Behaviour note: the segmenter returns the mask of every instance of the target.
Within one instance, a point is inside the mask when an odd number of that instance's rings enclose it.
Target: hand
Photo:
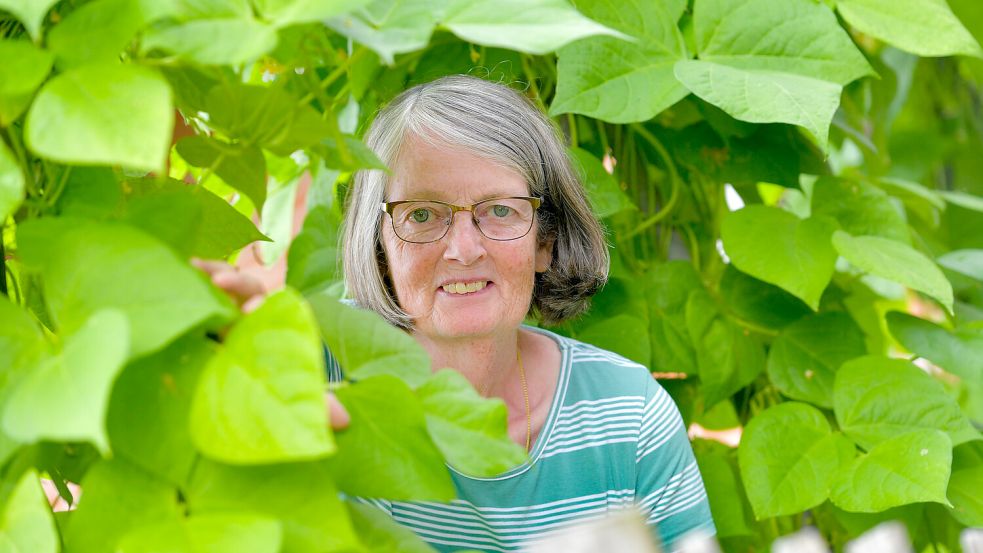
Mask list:
[[[249,313],[261,305],[267,293],[263,283],[256,277],[246,272],[242,272],[236,267],[222,261],[191,258],[192,265],[206,273],[214,284],[234,300],[244,313]]]

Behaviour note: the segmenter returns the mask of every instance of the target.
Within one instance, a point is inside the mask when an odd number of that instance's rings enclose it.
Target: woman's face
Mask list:
[[[529,233],[514,241],[497,241],[486,238],[473,223],[469,212],[457,212],[445,237],[435,242],[421,244],[405,242],[395,235],[390,216],[384,216],[382,235],[391,278],[399,304],[415,322],[415,332],[436,340],[451,338],[490,336],[515,330],[526,316],[532,296],[535,273],[545,271],[551,262],[551,245],[539,246],[535,222]],[[387,195],[387,201],[414,199],[436,200],[466,206],[488,198],[529,195],[529,188],[520,174],[457,148],[435,146],[411,136],[405,144],[394,167],[394,176]],[[456,293],[457,283],[463,284],[484,283],[484,287],[474,292]]]

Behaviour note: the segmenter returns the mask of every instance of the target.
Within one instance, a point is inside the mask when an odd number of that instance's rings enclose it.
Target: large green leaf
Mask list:
[[[252,512],[279,520],[283,528],[283,553],[331,552],[356,550],[357,539],[339,494],[323,462],[306,462],[249,467],[223,465],[202,459],[197,465],[186,494],[189,512],[193,517],[232,512]],[[357,470],[370,470],[363,466]]]
[[[119,553],[179,553],[199,551],[232,551],[246,553],[277,553],[281,551],[282,530],[279,521],[249,513],[218,513],[190,517],[176,521],[171,521],[138,527],[121,538],[115,551]]]
[[[585,37],[599,35],[623,36],[617,32],[587,18],[563,0],[452,0],[446,10],[442,25],[464,40],[490,46],[497,46],[534,54],[547,54],[571,42]]]
[[[737,468],[733,461],[737,457],[732,454],[731,449],[716,442],[705,440],[696,440],[693,445],[701,476],[704,483],[718,537],[745,536],[752,535],[746,520],[744,494],[737,475]]]
[[[20,21],[37,42],[41,36],[41,28],[45,17],[51,7],[58,2],[56,0],[0,0],[0,8],[9,12],[20,20]]]
[[[19,226],[17,236],[23,261],[30,266],[39,267],[44,278],[45,300],[62,333],[72,333],[92,314],[103,308],[117,308],[127,315],[130,326],[130,355],[135,357],[157,350],[191,327],[207,322],[227,320],[234,316],[235,308],[229,299],[212,288],[203,275],[157,240],[130,226],[117,223],[105,223],[69,218],[47,218],[29,221]]]
[[[943,267],[970,277],[983,282],[983,250],[979,249],[964,249],[946,253],[935,260]]]
[[[748,498],[758,519],[801,512],[822,503],[828,496],[835,476],[854,455],[853,445],[840,434],[832,431],[825,417],[819,410],[806,404],[791,402],[772,407],[754,417],[745,429],[738,451],[741,473]]]
[[[114,551],[118,540],[132,529],[140,526],[180,519],[182,507],[178,502],[178,489],[121,459],[112,459],[98,463],[88,471],[81,483],[85,498],[69,520],[67,528],[63,529],[64,552]]]
[[[952,455],[952,470],[946,494],[953,506],[949,513],[961,523],[971,527],[983,527],[983,496],[979,492],[983,487],[983,444],[979,442],[970,442],[954,448]]]
[[[838,11],[849,24],[863,33],[880,39],[900,49],[922,56],[947,56],[961,54],[983,57],[983,50],[950,9],[945,0],[838,0],[836,4]]]
[[[395,55],[421,49],[427,46],[434,28],[443,15],[441,5],[430,0],[374,0],[365,7],[353,11],[345,15],[327,20],[325,24],[336,31],[372,49],[388,66],[393,64]]]
[[[889,196],[884,191],[865,182],[832,177],[821,177],[813,185],[811,204],[811,214],[816,215],[825,215],[837,220],[843,230],[853,235],[875,235],[905,243],[910,243],[909,231],[902,211],[893,204]]]
[[[749,322],[771,329],[778,330],[812,312],[808,306],[799,299],[784,290],[743,273],[730,264],[725,269],[720,282],[720,293],[724,302],[734,315]]]
[[[693,22],[698,53],[701,60],[726,65],[735,69],[770,71],[790,73],[843,85],[874,72],[863,55],[854,44],[846,30],[838,23],[834,14],[824,3],[810,0],[786,0],[777,3],[771,0],[695,0]]]
[[[253,0],[253,4],[263,17],[279,27],[283,27],[298,23],[316,22],[346,13],[372,1],[370,0]]]
[[[827,218],[810,218],[802,221],[794,215],[781,209],[762,206],[749,206],[725,216],[722,225],[721,232],[724,248],[732,263],[741,271],[764,281],[780,287],[806,302],[812,309],[817,310],[820,298],[834,271],[836,253],[830,244],[830,238],[835,229],[835,224]]]
[[[288,251],[286,283],[306,295],[322,291],[341,278],[339,263],[340,255],[340,215],[329,206],[317,206],[309,211],[305,217],[302,231],[292,240]]]
[[[5,296],[0,296],[0,367],[5,367],[0,373],[0,404],[4,401],[7,394],[20,377],[34,369],[43,358],[47,357],[50,348],[36,321],[24,310],[12,303]]]
[[[52,513],[41,488],[39,476],[35,469],[26,470],[6,499],[0,518],[0,550],[12,552],[55,553],[59,552],[59,539]]]
[[[839,104],[841,89],[840,85],[815,78],[771,70],[738,68],[723,64],[693,60],[677,62],[674,67],[675,77],[698,97],[720,108],[736,119],[753,123],[785,123],[801,126],[812,135],[824,150],[827,146],[829,126]]]
[[[964,379],[974,382],[983,381],[983,330],[969,328],[956,330],[952,332],[938,325],[903,312],[888,312],[885,317],[892,335],[908,350],[931,361],[946,370]]]
[[[339,488],[348,495],[397,500],[425,500],[448,501],[457,494],[442,456],[427,431],[426,414],[420,402],[402,381],[390,375],[378,375],[336,390],[337,397],[351,415],[350,427],[335,436],[340,450],[328,462]],[[370,467],[385,467],[385,470],[374,470]]]
[[[144,66],[114,65],[88,65],[67,71],[52,79],[41,89],[27,116],[25,140],[29,147],[41,157],[69,164],[110,164],[150,171],[162,171],[166,160],[174,119],[170,87],[158,73]]]
[[[865,356],[844,363],[836,375],[833,400],[836,419],[842,430],[862,447],[868,449],[890,438],[919,429],[937,429],[948,433],[954,445],[980,438],[980,433],[975,430],[954,399],[947,394],[940,383],[917,367],[906,361],[878,356]]]
[[[784,394],[794,399],[808,401],[823,407],[831,407],[833,403],[833,386],[836,371],[845,361],[866,354],[866,348],[862,331],[848,314],[841,312],[827,312],[812,315],[799,320],[786,327],[774,341],[768,355],[767,370],[773,384]]]
[[[192,136],[180,140],[176,145],[176,149],[183,159],[193,166],[210,169],[225,182],[250,198],[257,209],[262,210],[267,194],[266,161],[259,146],[247,146],[225,143],[211,137],[199,136]]]
[[[13,214],[23,201],[25,193],[25,185],[24,174],[17,161],[4,143],[0,140],[0,224],[4,223],[9,215]]]
[[[53,63],[53,56],[48,52],[37,47],[27,40],[0,40],[0,59],[5,60],[0,66],[0,127],[6,127],[20,116],[30,103],[33,93],[44,80],[50,71]]]
[[[951,313],[953,306],[953,296],[952,287],[940,269],[927,257],[906,244],[889,239],[876,236],[854,236],[842,231],[838,231],[833,234],[832,243],[838,253],[860,269],[869,273],[898,283],[921,292],[936,299]]]
[[[936,193],[942,197],[948,203],[967,209],[979,212],[983,212],[983,197],[976,195],[960,191],[937,191]]]
[[[325,293],[308,298],[320,328],[323,340],[345,373],[346,377],[357,380],[377,375],[386,374],[398,377],[414,388],[423,383],[431,375],[431,360],[425,350],[406,332],[394,327],[374,312],[345,306]]]
[[[140,4],[133,0],[98,0],[84,5],[73,11],[62,21],[51,29],[46,38],[47,46],[55,56],[57,64],[62,69],[93,63],[119,63],[121,53],[145,22]]]
[[[607,0],[579,0],[574,3],[586,15],[625,34],[631,41],[607,36],[597,36],[574,42],[558,51],[556,95],[550,109],[551,115],[570,112],[580,113],[603,120],[621,123],[648,120],[685,97],[688,91],[673,77],[673,63],[688,57],[681,33],[676,25],[682,11],[679,5],[669,6],[664,3],[633,0],[629,2],[614,2]]]
[[[346,502],[346,506],[360,540],[369,550],[378,553],[435,553],[435,550],[409,529],[395,522],[392,517],[374,506],[355,502]]]
[[[466,474],[481,477],[490,477],[504,472],[522,463],[527,458],[523,448],[511,440],[507,433],[508,413],[505,403],[498,399],[486,400],[479,395],[464,376],[452,369],[444,369],[436,373],[416,391],[425,411],[428,430],[436,444],[451,466]]]
[[[579,165],[580,173],[592,207],[595,214],[598,218],[605,218],[624,211],[637,210],[637,207],[619,185],[616,179],[604,167],[601,161],[588,151],[576,147],[569,150],[572,159]]]
[[[243,318],[228,333],[224,345],[210,361],[200,376],[191,407],[190,421],[192,438],[198,449],[211,458],[232,464],[255,464],[312,459],[325,456],[334,451],[334,443],[328,430],[323,391],[324,387],[323,354],[313,315],[298,293],[288,289],[268,297],[258,309]]]
[[[277,45],[277,34],[275,28],[267,24],[250,19],[234,18],[195,20],[166,27],[152,29],[143,36],[142,48],[147,51],[158,49],[171,54],[182,60],[205,65],[238,65],[253,61],[272,50]]]
[[[849,466],[838,472],[831,496],[832,503],[845,510],[856,512],[878,512],[893,507],[919,502],[936,502],[948,505],[946,497],[946,487],[949,480],[952,457],[952,444],[946,434],[937,430],[917,430],[895,436],[878,444],[865,455],[859,457]]]
[[[43,440],[58,441],[89,441],[104,453],[110,452],[105,422],[110,395],[115,378],[125,361],[129,350],[129,329],[125,315],[114,308],[95,312],[77,331],[65,339],[63,352],[47,359],[24,376],[8,398],[3,410],[3,430],[7,435],[24,443],[31,443]]]

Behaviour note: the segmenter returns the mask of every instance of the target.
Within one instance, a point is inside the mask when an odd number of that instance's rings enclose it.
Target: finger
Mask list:
[[[350,422],[350,416],[342,405],[330,391],[325,394],[326,406],[330,425],[333,430],[341,430],[347,427]]]
[[[259,280],[248,274],[240,272],[230,271],[212,275],[212,282],[217,286],[228,293],[237,297],[240,302],[245,302],[257,296],[262,296],[265,292],[263,285]]]
[[[241,307],[241,311],[245,314],[255,311],[258,307],[262,305],[265,300],[266,296],[264,295],[257,295],[250,298],[243,303]]]
[[[209,260],[193,257],[190,261],[193,266],[205,272],[211,276],[223,273],[236,271],[235,267],[223,261],[217,260]]]

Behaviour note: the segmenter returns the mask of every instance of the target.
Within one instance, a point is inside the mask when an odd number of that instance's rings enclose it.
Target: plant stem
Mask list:
[[[330,87],[334,82],[348,71],[353,63],[358,59],[362,57],[367,50],[366,48],[360,48],[347,58],[343,63],[338,66],[321,81],[318,83],[318,90],[323,91]],[[305,105],[315,98],[315,92],[310,92],[302,98],[298,103],[300,105]]]
[[[659,140],[649,131],[640,124],[633,124],[629,127],[655,149],[669,172],[671,189],[669,198],[662,208],[645,220],[629,233],[628,238],[636,235],[665,218],[674,208],[678,200],[680,188],[680,177],[677,169],[668,152]]]
[[[6,297],[9,297],[7,285],[7,271],[5,253],[2,234],[0,230],[0,294]]]

